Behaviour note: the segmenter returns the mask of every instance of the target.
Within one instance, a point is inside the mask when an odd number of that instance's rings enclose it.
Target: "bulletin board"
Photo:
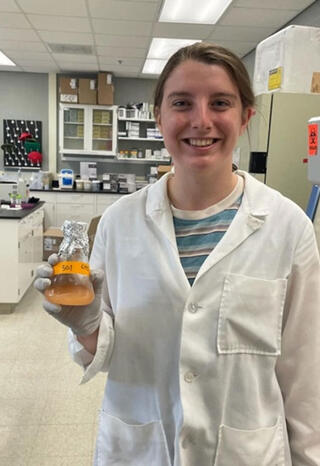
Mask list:
[[[4,154],[4,168],[14,167],[19,168],[41,168],[41,162],[34,163],[28,160],[28,154],[35,150],[41,153],[42,145],[42,122],[34,120],[25,120],[3,119],[3,145],[1,146]],[[23,133],[27,133],[31,136],[23,141],[19,139]]]

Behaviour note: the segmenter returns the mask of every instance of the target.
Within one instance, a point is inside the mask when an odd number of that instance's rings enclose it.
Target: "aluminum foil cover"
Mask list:
[[[73,254],[81,249],[83,253],[87,256],[89,255],[89,243],[88,236],[86,230],[87,224],[82,222],[78,222],[70,220],[66,220],[63,224],[61,228],[63,232],[64,237],[59,248],[58,255],[65,255],[69,256]]]

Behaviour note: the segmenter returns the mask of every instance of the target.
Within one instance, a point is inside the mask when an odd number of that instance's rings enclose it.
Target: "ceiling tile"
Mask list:
[[[103,19],[92,19],[93,28],[96,33],[108,34],[112,34],[141,36],[145,36],[151,34],[152,28],[152,22],[138,21],[111,21]]]
[[[229,9],[221,19],[220,24],[225,25],[234,26],[232,25],[241,26],[252,26],[253,24],[257,27],[273,27],[277,28],[287,23],[290,19],[296,15],[296,10],[290,10],[264,9],[249,8],[251,9],[232,7],[234,8]]]
[[[31,51],[25,51],[21,50],[19,51],[14,51],[10,52],[11,57],[13,57],[17,60],[22,59],[29,59],[33,61],[46,61],[50,60],[52,62],[50,58],[50,54],[46,53],[36,52],[29,50]]]
[[[37,29],[52,31],[80,32],[86,33],[87,32],[91,32],[90,24],[88,18],[76,18],[61,16],[30,15],[27,16],[33,26]]]
[[[250,42],[255,41],[259,42],[276,31],[275,27],[263,28],[243,26],[216,26],[212,33],[208,36],[208,40],[212,41],[224,39],[225,40],[231,40],[248,41]]]
[[[20,47],[21,45],[21,41],[39,41],[39,38],[34,30],[30,29],[19,29],[19,31],[13,28],[14,29],[4,28],[0,28],[0,40],[19,40],[20,42]]]
[[[97,72],[97,66],[96,64],[86,63],[78,63],[80,64],[74,63],[67,63],[63,65],[60,65],[60,67],[63,72],[76,71],[83,72],[88,71],[92,71]]]
[[[141,67],[143,64],[145,60],[144,58],[122,58],[99,56],[99,61],[100,65],[114,65],[119,66],[119,69],[129,67]],[[121,62],[123,63],[119,63],[119,59]]]
[[[1,39],[1,50],[6,51],[18,51],[22,53],[22,54],[26,51],[46,52],[48,50],[47,49],[43,43],[39,42],[30,42],[24,41],[23,45],[23,49],[21,46],[21,41],[2,41]]]
[[[117,47],[106,47],[98,46],[97,48],[97,52],[99,56],[105,56],[121,58],[126,57],[141,58],[145,58],[147,54],[147,50],[143,48],[139,48]]]
[[[159,5],[154,2],[136,2],[117,0],[88,0],[89,4],[89,10],[92,17],[97,18],[103,18],[121,20],[128,20],[128,19],[144,21],[152,21],[157,19],[159,9]]]
[[[142,67],[140,66],[125,66],[119,65],[101,64],[100,69],[105,71],[106,67],[108,71],[111,71],[117,73],[118,71],[122,73],[130,72],[133,73],[138,73],[141,71]]]
[[[43,73],[48,73],[52,72],[55,73],[59,73],[60,71],[58,67],[54,65],[38,65],[40,64],[30,62],[30,64],[28,65],[24,65],[22,68],[22,70],[26,72]]]
[[[238,0],[233,3],[234,7],[257,8],[268,8],[272,9],[272,8],[280,10],[282,9],[302,11],[314,2],[314,0],[269,0],[265,3],[260,0]]]
[[[120,47],[136,47],[140,48],[144,47],[148,47],[150,41],[149,37],[141,37],[143,36],[136,37],[116,35],[108,35],[99,34],[95,35],[96,41],[97,46]]]
[[[0,11],[11,12],[21,12],[16,4],[15,0],[1,0],[0,5]]]
[[[0,72],[8,71],[19,72],[23,70],[18,66],[1,66],[0,64]]]
[[[53,54],[53,58],[60,64],[71,63],[85,63],[89,64],[94,63],[97,65],[97,57],[94,55],[81,55],[61,54]]]
[[[242,57],[247,54],[254,49],[257,44],[255,43],[257,42],[248,42],[234,41],[222,40],[218,42],[221,46],[229,49],[234,53],[241,57]]]
[[[212,30],[212,26],[206,25],[185,24],[177,23],[158,23],[158,22],[154,24],[153,33],[153,37],[172,38],[199,39],[208,36]]]
[[[75,33],[61,32],[47,31],[39,30],[39,35],[45,42],[65,44],[65,43],[74,44],[89,45],[93,44],[93,38],[91,34],[87,33]]]
[[[33,64],[38,67],[45,66],[57,67],[56,63],[49,57],[47,60],[42,59],[40,60],[36,60],[33,58],[27,55],[18,60],[18,64],[23,67],[25,66],[29,66],[32,64]]]
[[[0,27],[17,28],[24,28],[31,29],[30,25],[23,14],[15,13],[1,13],[0,18]]]
[[[56,0],[52,1],[44,0],[19,0],[19,4],[24,13],[31,13],[48,15],[75,16],[87,16],[87,12],[86,7],[85,0]]]

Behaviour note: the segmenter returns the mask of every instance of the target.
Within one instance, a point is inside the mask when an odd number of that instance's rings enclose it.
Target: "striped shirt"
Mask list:
[[[177,245],[182,266],[188,279],[190,284],[192,285],[201,266],[211,252],[222,238],[226,232],[237,212],[241,203],[243,188],[243,178],[238,175],[238,182],[235,188],[230,195],[218,203],[206,209],[199,211],[183,211],[172,206],[173,218]]]

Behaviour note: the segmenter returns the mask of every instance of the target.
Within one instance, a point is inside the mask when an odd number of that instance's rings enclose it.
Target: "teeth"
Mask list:
[[[197,139],[193,138],[195,139],[189,139],[189,141],[190,145],[197,146],[206,146],[210,145],[216,141],[216,139]]]

